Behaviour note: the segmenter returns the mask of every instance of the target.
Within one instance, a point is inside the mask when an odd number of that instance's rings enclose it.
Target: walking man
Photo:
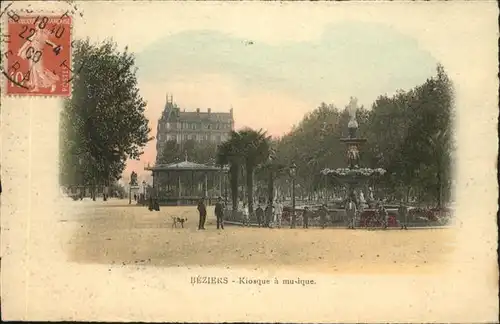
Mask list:
[[[218,230],[220,226],[221,229],[224,229],[223,219],[224,209],[224,204],[221,197],[219,197],[215,206],[215,213],[217,221],[217,228]]]
[[[204,198],[202,198],[198,203],[197,210],[198,208],[199,216],[199,230],[205,230],[204,225],[205,225],[206,217],[206,207],[204,202]]]

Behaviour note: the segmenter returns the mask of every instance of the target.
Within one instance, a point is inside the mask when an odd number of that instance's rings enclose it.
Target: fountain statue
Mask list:
[[[357,206],[357,210],[362,212],[366,206],[366,200],[362,188],[365,188],[369,180],[375,177],[383,175],[386,171],[381,168],[374,169],[368,168],[360,168],[360,146],[365,143],[367,139],[358,137],[357,131],[359,126],[355,116],[358,109],[357,104],[357,98],[351,97],[347,108],[350,118],[348,125],[348,137],[339,139],[347,145],[347,160],[348,168],[324,169],[321,174],[328,176],[332,176],[345,185],[347,190],[347,194],[346,201],[350,200],[354,200]],[[349,228],[354,228],[356,221],[355,219],[348,219]],[[370,189],[368,196],[369,202],[373,200],[373,193]],[[356,188],[358,192],[356,196]]]
[[[366,204],[366,201],[364,197],[364,194],[362,190],[360,190],[359,193],[359,197],[360,203],[364,204],[365,202]]]
[[[356,114],[358,109],[357,104],[357,98],[353,97],[351,97],[347,109],[349,113],[350,119],[348,125],[349,133],[349,137],[351,138],[355,138],[356,136],[356,132],[358,128],[358,123],[356,119]]]
[[[369,187],[368,189],[369,193],[368,197],[370,201],[374,201],[374,196],[372,187]]]
[[[358,168],[359,166],[359,151],[357,146],[355,145],[350,145],[348,151],[348,159],[350,168]]]

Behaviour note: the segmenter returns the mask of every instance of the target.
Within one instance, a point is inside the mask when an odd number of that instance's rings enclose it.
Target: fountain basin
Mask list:
[[[334,176],[340,178],[365,178],[375,176],[381,176],[385,174],[387,170],[380,168],[373,169],[369,168],[342,168],[332,169],[326,168],[320,172],[324,175],[329,175]]]

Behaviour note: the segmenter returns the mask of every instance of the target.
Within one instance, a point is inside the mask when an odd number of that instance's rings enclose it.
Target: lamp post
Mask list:
[[[273,160],[274,160],[272,155],[269,155],[268,160],[269,171],[268,188],[268,200],[269,204],[272,204],[274,197],[274,179]]]
[[[295,209],[296,205],[295,196],[295,183],[296,171],[296,167],[295,163],[291,163],[293,164],[289,167],[290,175],[292,179],[292,208],[291,223],[290,227],[293,228],[295,228],[296,222],[296,214]]]
[[[143,202],[142,202],[144,206],[146,199],[146,186],[147,184],[145,180],[144,179],[142,183],[143,187]]]
[[[132,185],[132,181],[130,181],[129,184],[129,206],[131,203],[131,199]]]
[[[130,178],[129,187],[129,204],[131,204],[131,200],[132,186],[137,186],[137,173],[136,175],[135,171],[132,171]]]

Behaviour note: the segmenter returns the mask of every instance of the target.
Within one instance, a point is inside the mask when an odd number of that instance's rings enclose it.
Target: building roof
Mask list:
[[[220,171],[221,169],[220,167],[212,165],[201,164],[192,162],[185,160],[186,161],[167,164],[158,164],[154,166],[150,167],[151,166],[145,167],[145,170],[154,171],[158,171],[162,170],[169,171],[179,170],[194,171],[198,170],[215,171]],[[225,166],[223,169],[224,170],[228,169]]]
[[[197,121],[219,121],[228,122],[232,120],[230,113],[223,113],[219,112],[215,113],[201,112],[193,112],[191,111],[187,112],[181,111],[178,116],[173,112],[172,112],[167,120],[171,120],[190,121],[194,122]]]
[[[167,102],[165,106],[164,110],[160,119],[170,121],[189,121],[193,122],[200,121],[211,121],[228,122],[233,121],[232,108],[230,112],[212,112],[210,108],[208,111],[201,111],[199,108],[195,111],[189,111],[181,110],[175,103],[171,102]]]

